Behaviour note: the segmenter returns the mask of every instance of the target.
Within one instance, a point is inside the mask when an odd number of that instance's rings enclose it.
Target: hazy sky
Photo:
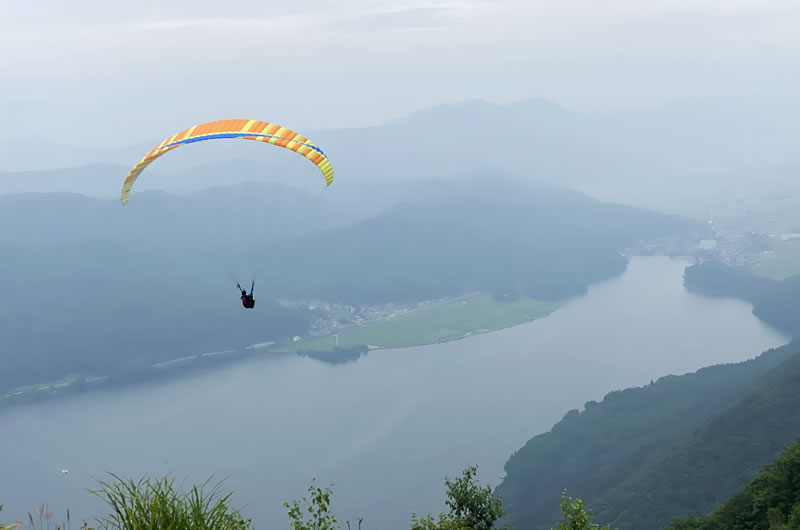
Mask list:
[[[553,0],[353,0],[288,2],[245,0],[220,0],[112,2],[105,0],[0,0],[0,141],[29,142],[33,135],[80,144],[90,134],[106,143],[121,144],[151,141],[193,123],[226,117],[253,117],[305,128],[359,126],[377,123],[430,105],[479,98],[501,103],[529,97],[545,97],[578,110],[643,108],[694,96],[742,95],[780,99],[796,98],[800,69],[800,4],[794,0]]]

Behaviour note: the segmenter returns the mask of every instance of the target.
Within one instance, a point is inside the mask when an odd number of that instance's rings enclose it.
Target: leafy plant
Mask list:
[[[324,489],[318,487],[314,478],[308,489],[310,496],[310,501],[304,497],[300,500],[294,500],[289,503],[284,503],[284,507],[288,508],[289,525],[292,529],[299,530],[335,530],[340,528],[336,518],[330,510],[330,502],[332,491],[328,486]],[[306,512],[309,516],[309,521],[305,520]]]
[[[567,496],[566,491],[562,493],[560,505],[563,516],[562,520],[558,524],[555,530],[610,530],[609,525],[600,526],[592,521],[593,517],[592,511],[585,508],[583,500],[579,498],[574,498]]]
[[[493,495],[491,486],[482,487],[474,481],[478,466],[470,466],[463,471],[462,476],[452,481],[446,478],[447,495],[446,504],[450,510],[447,514],[440,510],[438,523],[431,514],[419,518],[413,513],[411,524],[411,530],[491,530],[499,519],[505,515],[501,499]],[[511,528],[506,525],[502,528]]]

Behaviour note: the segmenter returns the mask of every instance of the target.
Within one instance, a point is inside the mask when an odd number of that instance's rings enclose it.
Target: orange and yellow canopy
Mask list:
[[[302,135],[279,125],[261,121],[241,119],[215,121],[191,127],[166,139],[149,151],[131,170],[123,183],[121,198],[123,206],[128,202],[131,189],[137,177],[150,163],[171,150],[185,144],[214,139],[235,138],[260,141],[289,149],[307,158],[319,168],[328,186],[333,182],[333,171],[330,161],[323,151]]]

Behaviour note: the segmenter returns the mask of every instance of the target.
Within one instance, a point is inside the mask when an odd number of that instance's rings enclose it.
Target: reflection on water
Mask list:
[[[302,496],[313,476],[322,484],[334,483],[334,508],[340,520],[364,516],[370,528],[405,528],[412,512],[437,512],[443,505],[445,475],[453,477],[469,464],[479,464],[479,479],[497,485],[506,459],[529,438],[548,429],[568,410],[615,389],[644,384],[663,375],[684,373],[710,364],[743,360],[789,340],[752,317],[750,305],[735,300],[704,298],[687,292],[682,285],[683,263],[660,257],[634,258],[624,276],[597,285],[544,320],[456,342],[397,350],[375,351],[354,364],[328,365],[306,358],[286,356],[246,361],[210,373],[118,391],[101,392],[8,410],[0,414],[0,503],[6,504],[6,518],[15,520],[45,500],[58,515],[69,506],[73,518],[99,514],[100,504],[84,491],[109,472],[136,478],[146,474],[172,473],[179,479],[201,481],[212,475],[228,478],[226,485],[235,491],[235,500],[260,528],[285,527],[287,519],[281,502]]]

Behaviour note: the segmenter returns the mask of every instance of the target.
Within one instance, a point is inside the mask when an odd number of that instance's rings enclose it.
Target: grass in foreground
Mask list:
[[[203,490],[209,481],[200,486],[193,486],[188,493],[182,493],[174,487],[173,480],[166,477],[158,480],[144,479],[137,482],[120,479],[112,474],[117,481],[112,483],[101,482],[101,489],[93,493],[101,498],[110,510],[110,515],[97,519],[97,527],[90,527],[85,521],[79,528],[83,530],[168,530],[250,530],[254,528],[250,519],[246,519],[230,506],[231,493],[221,493],[219,482],[207,495]],[[454,480],[445,479],[447,511],[441,509],[437,519],[431,513],[420,517],[412,513],[410,530],[514,530],[508,525],[499,526],[506,514],[501,498],[496,497],[491,486],[481,486],[475,479],[478,466],[469,466]],[[296,530],[338,530],[342,528],[331,508],[332,492],[330,488],[319,488],[313,480],[308,490],[310,497],[284,503],[288,517],[289,528]],[[569,498],[564,493],[561,504],[563,517],[555,530],[608,530],[608,526],[601,527],[592,521],[592,513],[585,509],[582,500]],[[364,519],[360,517],[351,525],[350,521],[345,521],[348,530],[361,529]],[[39,529],[50,528],[50,513],[40,517]],[[69,510],[67,523],[54,525],[55,530],[69,530]],[[16,530],[22,523],[5,526],[0,522],[0,530]],[[31,529],[38,528],[29,513]]]
[[[231,493],[223,493],[220,489],[221,483],[217,483],[210,491],[206,491],[209,482],[191,488],[187,493],[181,493],[175,488],[173,479],[165,477],[159,480],[143,479],[137,482],[120,479],[114,476],[117,481],[112,483],[100,482],[101,488],[93,493],[103,500],[110,509],[110,514],[98,521],[99,528],[133,530],[159,528],[218,530],[246,530],[252,528],[250,519],[246,519],[230,507]]]
[[[345,348],[361,344],[390,348],[416,346],[462,338],[476,332],[492,331],[525,323],[547,315],[559,307],[556,303],[543,302],[524,297],[517,301],[505,303],[494,302],[490,296],[480,296],[437,306],[416,310],[385,320],[364,325],[345,328],[339,331],[339,346]],[[333,335],[309,340],[303,340],[285,347],[282,351],[324,351],[333,350],[337,344]]]

